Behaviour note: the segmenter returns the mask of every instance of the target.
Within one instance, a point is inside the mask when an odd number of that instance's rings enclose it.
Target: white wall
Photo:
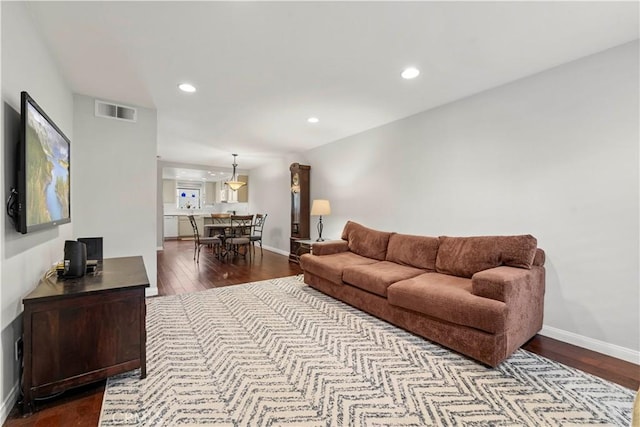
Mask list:
[[[163,246],[164,237],[163,198],[162,171],[162,168],[159,161],[156,161],[156,250],[162,250]]]
[[[547,253],[547,283],[545,326],[635,351],[640,350],[638,188],[638,42],[629,44],[391,124],[308,152],[307,156],[315,171],[312,186],[313,199],[320,193],[331,198],[333,214],[325,219],[326,236],[337,236],[348,218],[380,229],[431,235],[534,234]]]
[[[346,221],[352,219],[377,229],[425,235],[482,235],[532,233],[547,254],[547,288],[543,334],[638,363],[640,345],[639,200],[638,42],[630,43],[485,92],[304,153],[312,169],[311,198],[329,198],[333,214],[323,219],[325,238],[338,238]],[[259,200],[260,206],[267,203],[284,234],[265,241],[286,251],[289,208],[287,197],[288,164],[276,165],[252,171],[253,183],[260,182],[273,201]],[[312,217],[312,238],[316,237],[316,217]],[[285,187],[281,195],[275,195],[275,188]]]
[[[39,38],[22,2],[3,2],[1,6],[2,74],[1,136],[3,141],[0,162],[3,167],[1,176],[4,201],[13,182],[15,143],[17,143],[20,112],[20,91],[27,90],[39,104],[71,140],[71,155],[73,160],[76,150],[73,131],[73,100],[71,92],[44,44]],[[2,352],[0,421],[4,420],[15,401],[18,379],[17,375],[18,369],[13,353],[14,343],[21,333],[22,298],[34,289],[42,275],[63,256],[64,240],[73,238],[74,214],[72,209],[72,222],[55,228],[22,235],[16,232],[3,208],[2,219],[0,223],[0,254],[1,278],[0,295],[2,311]],[[80,176],[72,169],[71,181],[72,189]]]
[[[74,95],[74,146],[72,167],[77,175],[83,176],[73,184],[72,199],[78,201],[74,205],[74,231],[77,237],[103,236],[104,257],[116,257],[142,255],[151,286],[146,295],[157,294],[157,259],[156,255],[157,237],[157,178],[156,159],[157,129],[156,110],[137,107],[137,123],[95,117],[94,110],[95,98],[82,95]]]
[[[250,180],[249,203],[251,213],[267,213],[267,217],[263,233],[263,247],[288,256],[289,252],[290,226],[291,215],[290,210],[291,201],[290,184],[290,173],[289,168],[292,163],[308,164],[304,155],[291,155],[280,159],[271,161],[265,166],[251,170]],[[312,166],[311,173],[311,182],[313,182],[314,170]]]
[[[289,166],[293,161],[311,165],[312,198],[330,198],[333,215],[324,218],[326,237],[338,237],[346,220],[353,219],[375,228],[416,234],[449,235],[533,233],[547,253],[547,290],[544,330],[584,345],[622,357],[639,352],[639,296],[638,46],[635,42],[420,114],[252,171],[250,201],[253,211],[269,213],[264,244],[287,253],[289,242]],[[2,322],[1,420],[13,403],[17,382],[17,367],[13,360],[13,341],[20,333],[21,298],[33,288],[42,274],[61,257],[64,239],[96,235],[105,236],[105,256],[143,255],[152,286],[156,286],[157,183],[155,140],[155,111],[141,109],[137,128],[115,121],[94,122],[92,97],[76,96],[75,100],[20,2],[2,2],[2,123],[1,178],[5,195],[10,186],[7,169],[15,142],[20,90],[28,90],[72,141],[72,224],[23,236],[14,231],[7,218],[0,222],[0,258]],[[311,233],[314,238],[316,218],[312,219]],[[135,181],[139,192],[128,192]]]

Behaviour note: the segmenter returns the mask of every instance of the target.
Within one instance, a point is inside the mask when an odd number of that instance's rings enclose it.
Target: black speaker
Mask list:
[[[87,261],[87,248],[85,243],[77,241],[68,240],[65,241],[64,254],[64,264],[63,277],[70,278],[81,277],[85,274]]]
[[[86,238],[78,238],[78,241],[86,244],[87,250],[87,260],[92,260],[97,261],[101,263],[103,259],[103,237],[88,237]]]

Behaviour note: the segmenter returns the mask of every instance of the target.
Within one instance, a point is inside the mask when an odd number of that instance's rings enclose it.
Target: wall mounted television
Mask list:
[[[30,232],[70,222],[70,141],[28,93],[23,91],[21,95],[21,111],[20,140],[18,146],[17,188],[18,208],[16,226],[17,231],[24,234]]]

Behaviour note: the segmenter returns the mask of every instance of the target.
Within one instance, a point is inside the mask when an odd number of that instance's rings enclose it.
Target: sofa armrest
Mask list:
[[[501,266],[475,273],[472,277],[472,293],[475,295],[508,303],[512,300],[517,299],[519,294],[533,292],[533,277],[532,270],[505,266]]]
[[[329,255],[349,251],[348,242],[344,240],[336,241],[317,242],[312,245],[312,251],[313,255]]]
[[[506,310],[505,330],[511,331],[508,335],[508,349],[514,350],[540,331],[543,325],[545,284],[545,267],[533,265],[530,270],[514,267],[502,266],[478,272],[472,276],[472,293],[478,296],[504,302]]]

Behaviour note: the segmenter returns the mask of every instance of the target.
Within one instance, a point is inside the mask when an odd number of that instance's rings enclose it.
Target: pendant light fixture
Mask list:
[[[244,183],[246,182],[239,181],[236,176],[236,169],[237,165],[236,160],[237,154],[232,154],[234,158],[233,165],[233,171],[231,179],[225,182],[226,186],[227,184],[231,190],[235,191],[239,189],[246,184]]]

